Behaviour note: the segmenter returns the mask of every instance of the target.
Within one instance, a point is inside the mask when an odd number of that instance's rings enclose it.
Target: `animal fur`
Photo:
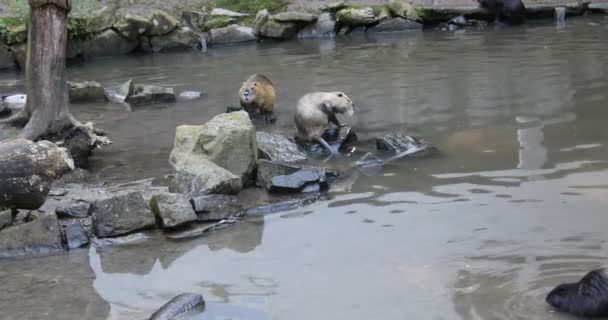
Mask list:
[[[274,112],[275,98],[275,91],[273,83],[265,76],[260,74],[254,74],[247,79],[242,85],[239,91],[240,103],[242,108],[251,114],[262,113],[270,114]]]
[[[548,294],[545,301],[558,311],[569,313],[576,316],[587,317],[608,317],[608,269],[599,269],[590,272],[577,283],[567,283],[559,285]]]
[[[520,24],[524,22],[526,9],[524,5],[521,0],[476,0],[481,7],[489,11],[493,14],[495,19],[503,23],[512,24]]]

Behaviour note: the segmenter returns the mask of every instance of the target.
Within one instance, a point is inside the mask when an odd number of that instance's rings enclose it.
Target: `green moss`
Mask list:
[[[290,2],[289,0],[212,0],[208,2],[211,7],[228,9],[237,12],[250,14],[255,15],[259,10],[266,9],[270,12],[273,13],[277,12],[285,8]]]
[[[208,31],[212,29],[222,28],[232,24],[238,23],[237,19],[229,17],[217,17],[205,22],[204,26],[203,31]]]
[[[0,20],[0,40],[5,43],[10,45],[18,42],[22,42],[26,39],[27,35],[26,20],[20,17],[2,17]]]

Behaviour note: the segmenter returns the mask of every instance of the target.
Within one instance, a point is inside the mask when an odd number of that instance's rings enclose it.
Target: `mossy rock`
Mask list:
[[[122,35],[130,39],[135,40],[139,36],[145,33],[152,27],[152,25],[149,20],[141,16],[128,14],[122,18],[114,24],[114,28]]]
[[[391,15],[387,7],[386,6],[382,6],[378,8],[372,8],[374,9],[374,13],[377,21],[383,21],[391,19]]]
[[[277,21],[282,23],[289,22],[304,24],[309,24],[317,21],[318,15],[308,13],[296,12],[284,12],[272,16],[273,20]]]
[[[239,21],[235,18],[227,17],[216,17],[204,23],[203,31],[208,31],[214,29],[223,28],[233,24],[235,24]]]
[[[17,44],[24,43],[28,40],[27,39],[28,34],[27,25],[24,24],[11,28],[8,37],[8,44]]]
[[[388,10],[392,15],[397,17],[401,17],[408,20],[415,21],[422,21],[415,7],[411,4],[399,1],[390,1],[387,6]]]
[[[106,30],[112,27],[116,20],[116,13],[118,8],[114,6],[105,6],[100,9],[96,10],[92,13],[92,17],[90,19],[90,30],[94,33],[98,33]]]
[[[324,5],[321,9],[322,11],[327,12],[335,13],[339,11],[348,7],[348,4],[344,1],[339,1],[337,2],[329,3]]]
[[[168,34],[175,30],[178,26],[179,23],[178,20],[165,11],[157,10],[150,15],[149,22],[152,26],[147,30],[146,35],[151,36],[160,36]]]
[[[368,25],[372,24],[376,22],[376,17],[372,8],[371,7],[359,8],[354,8],[350,8],[342,9],[336,13],[336,21],[341,24],[352,27]]]

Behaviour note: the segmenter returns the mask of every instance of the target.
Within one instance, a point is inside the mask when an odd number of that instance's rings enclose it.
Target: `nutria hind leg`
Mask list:
[[[331,113],[333,114],[328,114],[328,120],[331,124],[332,123],[338,127],[341,127],[342,125],[337,118],[335,114]]]
[[[333,150],[325,140],[321,137],[313,137],[313,141],[314,140],[318,142],[325,148],[329,151],[332,156],[336,154],[337,154],[337,152]]]

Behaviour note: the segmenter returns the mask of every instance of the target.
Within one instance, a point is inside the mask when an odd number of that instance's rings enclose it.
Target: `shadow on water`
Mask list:
[[[93,248],[65,255],[0,262],[0,318],[65,318],[76,313],[87,319],[143,319],[176,294],[189,291],[203,293],[209,307],[204,319],[379,319],[486,319],[567,319],[546,307],[543,296],[558,283],[576,279],[605,262],[605,212],[608,187],[608,132],[605,128],[608,85],[605,35],[608,20],[570,19],[564,28],[556,29],[554,25],[539,25],[483,31],[447,32],[365,37],[357,35],[334,41],[298,41],[215,48],[205,54],[175,53],[100,60],[68,69],[71,80],[97,80],[112,90],[131,77],[140,82],[175,86],[177,90],[204,90],[209,95],[201,100],[126,110],[121,106],[106,104],[72,105],[78,119],[91,120],[110,133],[114,144],[98,152],[93,159],[93,172],[116,183],[152,177],[162,180],[171,170],[167,161],[177,125],[203,123],[237,101],[236,90],[247,76],[258,71],[266,74],[277,84],[277,124],[268,130],[292,136],[295,101],[307,91],[342,90],[357,103],[357,116],[350,120],[361,142],[356,153],[331,165],[347,167],[366,151],[374,150],[374,137],[391,130],[424,137],[441,151],[441,156],[392,162],[376,175],[352,174],[325,201],[244,222],[201,239],[173,242],[156,233],[150,240],[116,247]],[[24,83],[13,74],[0,74],[0,85],[8,92],[20,91]]]

